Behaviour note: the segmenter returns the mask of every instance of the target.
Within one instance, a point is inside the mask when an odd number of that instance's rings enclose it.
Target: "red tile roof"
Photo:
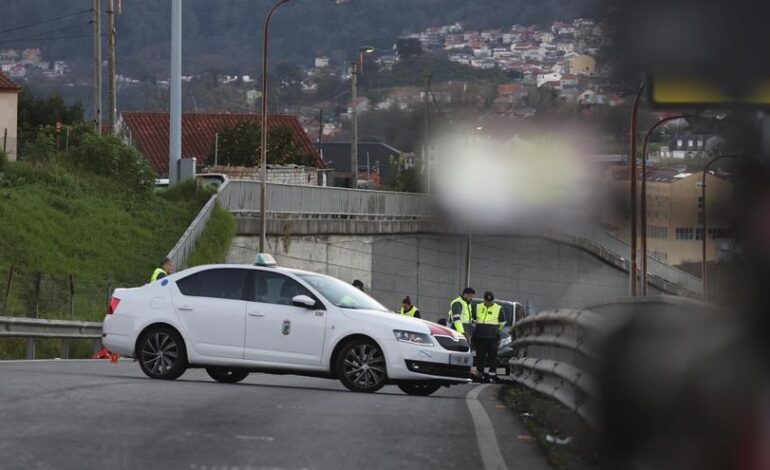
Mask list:
[[[21,91],[21,87],[13,82],[10,78],[1,71],[0,72],[0,91],[4,91],[17,92]]]
[[[132,143],[140,150],[149,161],[153,169],[160,175],[168,175],[169,141],[169,115],[165,112],[122,112],[122,119]],[[182,158],[196,157],[198,165],[206,165],[214,145],[216,133],[245,121],[260,123],[261,116],[254,114],[232,114],[182,113]],[[301,148],[311,155],[315,157],[319,168],[325,168],[316,149],[295,116],[281,115],[271,115],[268,122],[269,129],[285,126],[290,128]]]

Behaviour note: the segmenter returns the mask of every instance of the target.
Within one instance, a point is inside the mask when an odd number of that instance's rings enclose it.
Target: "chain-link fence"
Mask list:
[[[112,292],[116,284],[115,280],[95,280],[78,278],[72,275],[53,274],[37,272],[20,272],[14,267],[0,268],[1,289],[0,294],[0,315],[15,317],[91,321],[102,321]],[[132,284],[120,281],[119,286],[127,286]]]

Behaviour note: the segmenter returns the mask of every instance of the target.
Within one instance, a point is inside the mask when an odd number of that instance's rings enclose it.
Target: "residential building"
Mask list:
[[[315,68],[325,68],[329,66],[330,62],[330,61],[329,57],[325,56],[319,56],[321,57],[316,57],[314,63]]]
[[[701,173],[684,173],[668,168],[648,168],[646,189],[647,197],[647,247],[649,256],[671,265],[701,261],[703,233]],[[729,180],[710,174],[706,177],[708,215],[707,260],[716,260],[719,244],[732,239],[730,209],[733,196],[733,185]],[[602,218],[606,228],[624,240],[630,240],[630,215],[625,204],[610,204]],[[610,200],[625,201],[628,197],[630,166],[612,166],[604,174]]]
[[[720,137],[709,134],[701,134],[677,133],[671,140],[667,146],[662,146],[659,151],[660,158],[666,158],[683,159],[687,157],[700,157],[714,152],[725,140]]]
[[[10,161],[15,161],[17,157],[18,96],[22,88],[16,84],[7,76],[0,72],[0,150],[4,150],[8,155]]]
[[[359,181],[372,181],[372,188],[377,188],[393,174],[397,160],[402,157],[407,158],[407,165],[414,164],[414,155],[406,153],[382,142],[358,142],[358,163]],[[351,177],[351,144],[347,142],[325,142],[320,145],[326,168],[334,171],[335,184],[342,186],[347,186]],[[407,157],[411,156],[411,160]]]
[[[583,54],[577,54],[573,53],[566,56],[569,66],[570,73],[582,75],[592,75],[596,74],[596,60],[591,56]]]
[[[160,176],[168,175],[169,145],[169,114],[164,112],[123,112],[119,122],[120,133],[129,143],[134,145],[147,159],[155,172]],[[261,116],[253,114],[182,113],[182,158],[196,158],[196,167],[201,168],[213,164],[213,151],[217,133],[233,127],[242,122],[261,123]],[[271,130],[284,126],[291,130],[295,141],[302,150],[316,159],[318,169],[325,167],[317,150],[295,116],[281,115],[271,115],[268,123]]]

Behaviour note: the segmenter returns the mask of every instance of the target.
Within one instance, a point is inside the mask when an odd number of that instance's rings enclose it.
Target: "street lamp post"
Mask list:
[[[701,187],[702,193],[701,195],[702,203],[701,213],[702,215],[702,297],[705,303],[707,300],[707,237],[708,231],[706,215],[707,214],[706,199],[706,176],[712,164],[722,159],[731,158],[739,158],[739,155],[719,155],[710,160],[705,166],[702,173]]]
[[[358,61],[351,62],[351,124],[351,132],[352,136],[351,143],[351,188],[357,188],[358,178],[358,134],[357,111],[357,89],[358,75],[363,73],[364,55],[373,52],[375,49],[371,46],[362,46],[358,52]]]
[[[270,10],[265,20],[263,34],[263,53],[262,88],[261,127],[262,127],[261,138],[260,189],[260,232],[259,249],[260,253],[264,252],[266,237],[266,198],[267,148],[268,116],[268,66],[269,26],[272,15],[280,6],[292,0],[279,0]],[[335,0],[335,3],[340,4],[345,0]]]
[[[688,118],[693,116],[687,115],[677,115],[664,118],[655,123],[646,134],[643,142],[642,161],[640,205],[641,250],[641,269],[642,273],[641,294],[647,296],[648,278],[647,232],[647,204],[646,195],[647,157],[649,140],[652,135],[659,127],[668,122],[674,120]]]
[[[636,96],[632,110],[630,134],[630,197],[631,227],[630,242],[631,246],[630,285],[630,296],[635,297],[637,294],[637,277],[638,275],[637,258],[637,183],[636,179],[637,171],[636,153],[638,120],[638,111],[645,85],[642,83]]]

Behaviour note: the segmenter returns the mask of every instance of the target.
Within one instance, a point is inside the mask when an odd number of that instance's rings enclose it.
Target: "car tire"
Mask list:
[[[173,380],[181,376],[187,368],[187,360],[186,351],[183,340],[177,331],[169,327],[153,327],[142,334],[138,343],[136,356],[143,372],[150,378],[164,380]]]
[[[362,338],[353,340],[344,345],[337,357],[337,369],[340,381],[348,389],[356,392],[371,393],[377,391],[386,384],[387,376],[385,357],[381,348],[373,340]]]
[[[423,383],[419,382],[415,382],[413,383],[407,383],[397,384],[398,388],[402,390],[405,394],[416,396],[427,396],[437,391],[441,388],[440,384]]]
[[[236,369],[221,367],[207,367],[206,371],[211,378],[219,382],[226,383],[237,383],[245,379],[249,374],[249,372],[241,369]]]

